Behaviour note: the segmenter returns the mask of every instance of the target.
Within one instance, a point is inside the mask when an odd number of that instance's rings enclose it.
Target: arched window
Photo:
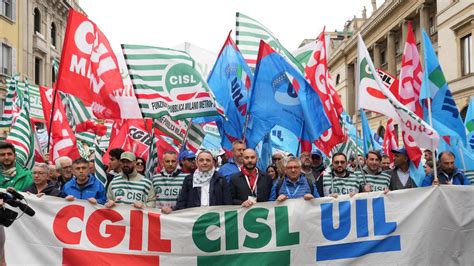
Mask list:
[[[340,74],[337,74],[336,79],[336,84],[337,86],[340,82]]]
[[[383,126],[379,126],[379,128],[377,130],[377,135],[382,138],[384,137],[385,132],[385,128]]]
[[[34,28],[35,32],[41,33],[41,14],[37,7],[36,9],[35,7],[34,12]]]
[[[56,46],[56,26],[54,22],[52,23],[51,24],[51,43],[55,48]]]
[[[467,111],[469,106],[467,104],[463,109],[462,107],[460,114],[462,121],[466,121],[465,120],[467,114]]]

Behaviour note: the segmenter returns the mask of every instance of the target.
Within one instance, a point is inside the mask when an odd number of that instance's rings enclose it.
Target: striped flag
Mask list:
[[[171,120],[169,116],[164,116],[154,120],[154,127],[158,128],[159,130],[175,140],[179,143],[183,143],[185,140],[186,133],[187,131],[186,143],[186,147],[194,152],[197,152],[206,134],[200,125],[193,123],[188,128],[189,120]]]
[[[199,149],[204,139],[205,135],[206,134],[204,130],[200,125],[196,124],[193,123],[188,130],[187,140],[186,145],[188,149],[196,153]]]
[[[104,164],[102,159],[104,154],[103,150],[101,149],[98,141],[96,141],[94,146],[95,150],[94,164],[95,170],[95,174],[98,180],[105,186],[107,182],[107,178],[106,171],[107,166]]]
[[[316,40],[308,43],[294,51],[292,53],[295,59],[305,68],[313,54],[313,53],[318,47],[318,40]]]
[[[13,144],[15,146],[17,162],[22,166],[28,169],[32,169],[34,162],[34,134],[31,123],[30,118],[28,99],[28,90],[23,94],[18,90],[16,91],[18,99],[17,99],[20,110],[18,116],[13,115],[14,118],[12,124],[9,135],[7,136],[6,141]],[[26,88],[28,85],[26,82]]]
[[[66,93],[60,92],[61,99],[65,108],[67,117],[68,117],[69,123],[71,127],[93,119],[92,111],[84,105],[84,103],[78,98]]]
[[[80,141],[87,144],[87,145],[91,147],[93,146],[95,142],[96,136],[94,133],[86,132],[80,132],[75,134],[76,136],[77,141]]]
[[[6,94],[4,108],[2,116],[0,122],[0,128],[10,128],[11,124],[12,124],[13,118],[14,109],[18,108],[16,105],[16,94],[18,79],[18,75],[16,75],[10,79],[7,80],[7,92]]]
[[[151,135],[150,133],[151,141],[151,145],[149,149],[148,150],[148,157],[146,162],[146,166],[145,177],[151,180],[152,180],[154,175],[156,174],[156,170],[158,166],[158,154],[157,145],[159,140],[160,139],[156,137],[154,133],[152,133]]]
[[[137,45],[122,45],[123,52],[130,76],[143,117],[158,118],[164,115],[169,115],[173,120],[194,117],[213,116],[223,112],[216,109],[216,104],[209,89],[206,81],[196,69],[196,62],[186,52],[177,50],[157,47]]]
[[[243,56],[246,59],[248,66],[255,70],[256,65],[260,42],[262,40],[269,45],[289,61],[295,68],[299,69],[301,73],[304,73],[304,69],[300,63],[294,57],[278,40],[271,31],[262,24],[254,19],[237,11],[236,16],[236,43]]]

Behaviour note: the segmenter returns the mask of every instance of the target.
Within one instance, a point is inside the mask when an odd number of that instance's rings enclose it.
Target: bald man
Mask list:
[[[272,178],[256,167],[258,159],[255,150],[251,149],[245,149],[242,155],[243,163],[240,172],[232,176],[230,182],[231,192],[234,205],[240,205],[244,207],[249,207],[258,202],[266,202],[269,198],[272,186]]]

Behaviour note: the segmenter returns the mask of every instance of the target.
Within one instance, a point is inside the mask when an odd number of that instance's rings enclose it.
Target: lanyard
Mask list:
[[[287,184],[285,185],[288,196],[291,199],[293,199],[296,194],[298,191],[301,185],[299,184],[293,192],[294,193],[290,193],[289,188],[288,190],[288,186]]]
[[[257,195],[257,183],[259,176],[258,168],[257,170],[256,168],[257,173],[256,174],[256,178],[254,183],[253,190],[252,188],[249,181],[249,177],[246,175],[243,176],[247,177],[245,179],[247,183],[249,188],[251,191],[252,195],[256,197]]]

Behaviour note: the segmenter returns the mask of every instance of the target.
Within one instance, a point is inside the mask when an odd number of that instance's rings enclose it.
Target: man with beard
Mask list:
[[[193,152],[189,150],[183,150],[179,155],[179,162],[181,169],[182,172],[186,174],[193,174],[196,169],[196,163],[195,158],[196,160],[196,154]]]
[[[344,195],[349,194],[351,197],[358,193],[361,186],[362,182],[361,178],[357,175],[347,170],[347,158],[345,154],[340,152],[338,152],[333,155],[331,164],[333,169],[323,175],[323,182],[324,196],[330,196],[336,198],[340,195]]]
[[[240,171],[241,172],[232,176],[230,185],[233,202],[234,205],[240,205],[244,207],[249,207],[258,202],[264,202],[268,201],[271,192],[272,184],[272,178],[256,167],[258,158],[254,149],[246,149],[243,153],[243,166]]]
[[[180,190],[181,190],[184,179],[188,174],[183,173],[178,167],[177,153],[174,151],[165,151],[160,161],[162,164],[162,168],[161,172],[153,176],[152,180],[155,191],[156,199],[156,207],[161,208],[166,206],[171,207],[175,206]]]
[[[232,143],[232,150],[233,158],[230,158],[226,164],[222,165],[218,172],[221,176],[224,176],[227,182],[231,182],[230,181],[231,176],[240,172],[240,167],[241,169],[243,161],[242,158],[243,152],[246,148],[246,143],[240,140],[237,140]]]
[[[388,188],[392,191],[395,190],[412,188],[416,188],[417,186],[411,176],[410,178],[409,164],[409,160],[408,155],[406,149],[403,147],[399,149],[393,149],[392,152],[394,155],[394,168],[390,170],[385,172],[391,176],[390,187]]]
[[[440,185],[438,184],[449,185],[470,185],[470,181],[468,179],[461,170],[458,169],[455,165],[455,155],[449,151],[445,151],[439,154],[439,166],[437,169],[438,180],[434,180],[434,172],[426,176],[421,186]]]
[[[319,198],[319,194],[315,187],[314,183],[306,177],[301,173],[301,161],[296,157],[292,157],[283,158],[283,163],[285,170],[285,176],[273,185],[271,194],[269,200],[272,201],[276,200],[279,201],[283,201],[287,199],[291,199],[304,198],[305,200],[309,200],[315,198]]]
[[[102,183],[94,176],[90,174],[88,162],[86,159],[80,157],[73,162],[72,166],[73,178],[69,181],[63,186],[62,194],[64,195],[66,200],[71,201],[78,199],[86,200],[93,204],[99,203],[100,204],[104,204],[106,200],[105,189]]]
[[[120,158],[121,168],[122,172],[113,179],[110,184],[107,191],[107,196],[108,200],[104,207],[110,208],[114,207],[117,203],[130,204],[137,208],[143,208],[145,203],[147,207],[155,208],[155,202],[156,204],[155,193],[152,182],[136,171],[136,156],[130,152],[123,152]]]
[[[179,210],[188,208],[213,206],[222,205],[232,205],[232,199],[228,183],[223,176],[216,172],[212,152],[204,150],[197,154],[197,168],[193,175],[192,173],[186,177],[183,183],[182,188],[177,200],[177,204],[173,208],[169,207],[162,207],[162,213],[168,214],[175,210]]]
[[[390,175],[382,172],[381,163],[381,156],[379,152],[371,150],[367,153],[366,160],[366,165],[362,169],[365,180],[364,180],[368,186],[366,186],[365,192],[378,191],[384,191],[386,194],[389,190],[390,180]],[[358,171],[354,174],[362,176],[362,172]]]
[[[16,161],[16,154],[15,147],[10,143],[4,142],[0,142],[0,188],[5,188],[12,187],[18,191],[22,191],[26,188],[32,184],[32,175],[30,171],[23,168]]]

